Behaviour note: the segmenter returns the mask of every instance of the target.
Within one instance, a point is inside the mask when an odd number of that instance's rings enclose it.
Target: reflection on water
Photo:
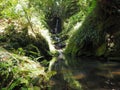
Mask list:
[[[52,77],[50,82],[51,86],[50,90],[120,90],[120,63],[118,62],[103,60],[92,59],[86,58],[79,58],[65,57],[64,59],[62,58],[56,57],[50,62],[52,62],[49,69],[54,70],[58,73],[56,75]]]

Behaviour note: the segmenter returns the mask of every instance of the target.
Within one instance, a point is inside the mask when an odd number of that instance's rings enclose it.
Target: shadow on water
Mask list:
[[[54,57],[51,62],[49,69],[57,72],[57,74],[51,78],[50,84],[51,86],[50,90],[120,90],[120,63],[118,62],[111,61],[105,60],[103,61],[98,59],[82,58],[76,58],[65,56],[57,56],[59,57]]]

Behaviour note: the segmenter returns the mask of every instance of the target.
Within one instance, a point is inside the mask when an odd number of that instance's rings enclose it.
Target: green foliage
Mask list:
[[[4,18],[8,18],[17,19],[26,15],[26,12],[30,12],[31,10],[31,8],[28,9],[28,1],[26,0],[18,1],[20,0],[8,0],[4,1],[6,0],[1,0],[0,4],[1,10],[1,17]]]
[[[15,18],[17,17],[17,14],[15,14],[15,7],[17,3],[17,0],[8,0],[4,1],[6,0],[1,0],[0,3],[0,8],[1,6],[0,12],[1,10],[0,15],[1,17],[10,18],[8,17]]]
[[[1,42],[3,42],[4,47],[8,50],[13,52],[14,53],[21,55],[31,56],[29,57],[34,58],[38,58],[39,56],[39,59],[43,59],[43,58],[47,59],[51,57],[49,50],[49,47],[47,42],[43,37],[41,34],[36,33],[35,36],[31,35],[29,35],[28,31],[28,27],[26,25],[22,25],[19,21],[18,23],[17,20],[11,20],[11,23],[5,28],[4,35],[1,35]]]
[[[7,28],[6,26],[4,31],[5,33],[4,37],[3,35],[1,36],[0,37],[1,40],[7,42],[6,49],[12,50],[13,52],[18,54],[25,55],[29,56],[33,58],[44,56],[44,58],[49,58],[51,56],[49,52],[49,49],[47,41],[45,40],[41,34],[38,34],[38,31],[40,30],[35,31],[36,29],[36,22],[39,26],[40,22],[38,23],[40,15],[37,14],[34,7],[30,4],[34,4],[28,1],[30,0],[21,0],[23,1],[15,0],[8,0],[6,1],[2,0],[0,3],[1,7],[4,7],[4,8],[0,9],[2,10],[1,16],[3,17],[1,18],[7,18]],[[32,32],[34,34],[33,36],[29,35],[30,33],[28,32]],[[37,18],[38,19],[37,22],[33,20]],[[12,12],[8,9],[12,8]],[[6,14],[6,13],[10,13],[11,15]],[[6,7],[3,6],[6,5],[8,6]],[[33,26],[34,24],[34,28]],[[14,16],[15,15],[17,16]],[[41,29],[41,26],[40,27]]]
[[[80,6],[78,7],[80,10],[80,11],[73,15],[68,19],[64,22],[64,29],[62,33],[64,34],[68,34],[71,35],[75,30],[76,32],[76,28],[77,30],[81,25],[85,18],[91,11],[95,6],[93,4],[93,0],[86,0],[88,1],[84,0],[79,0],[79,2]]]
[[[44,69],[45,71],[44,67],[43,67],[36,61],[34,61],[27,58],[29,57],[21,56],[7,52],[6,50],[0,47],[0,89],[3,90],[17,90],[15,89],[19,90],[32,89],[37,88],[38,90],[43,89],[44,89],[49,86],[48,82],[51,77],[51,76],[55,74],[55,72],[45,72]]]
[[[46,0],[42,1],[40,0],[36,0],[32,1],[34,0],[29,0],[30,2],[30,6],[34,5],[32,6],[35,7],[38,12],[39,12],[41,17],[43,21],[42,22],[46,27],[51,29],[52,26],[51,25],[52,21],[55,16],[57,16],[61,18],[63,24],[64,20],[65,20],[69,18],[73,15],[79,12],[80,10],[80,5],[79,0],[75,0],[74,2],[74,0],[70,1],[66,0],[62,1],[63,0]]]
[[[57,15],[62,18],[66,18],[69,17],[78,11],[78,8],[76,7],[79,7],[79,0],[73,1],[74,0],[70,1],[66,0],[65,1],[55,0],[43,0],[45,1],[36,0],[34,1],[30,0],[31,5],[34,5],[39,12],[40,10],[45,14],[46,18],[49,18],[55,15]]]
[[[74,57],[74,55],[77,56],[84,55],[91,56],[89,55],[94,55],[95,52],[94,51],[98,46],[99,48],[99,44],[100,46],[104,41],[104,32],[102,35],[102,31],[101,33],[98,29],[101,29],[97,27],[100,25],[96,23],[98,22],[97,20],[97,16],[93,14],[95,14],[94,11],[93,12],[89,13],[89,15],[85,18],[84,22],[83,22],[81,27],[79,27],[77,31],[73,33],[73,34],[70,40],[66,49],[66,53],[72,54]],[[94,10],[94,8],[92,9]]]
[[[17,21],[25,26],[30,26],[30,27],[32,31],[33,32],[34,32],[32,24],[34,23],[31,21],[31,19],[34,15],[35,9],[33,7],[29,7],[29,1],[27,0],[21,0],[23,1],[15,0],[8,0],[6,1],[2,0],[0,3],[1,7],[0,5],[1,9],[1,18],[7,18],[8,20],[8,24],[11,24],[11,22],[14,18],[14,20],[19,20]]]

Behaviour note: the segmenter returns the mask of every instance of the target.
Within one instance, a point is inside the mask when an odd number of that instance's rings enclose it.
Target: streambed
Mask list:
[[[63,56],[54,57],[51,61],[52,62],[51,69],[57,72],[57,74],[51,78],[50,85],[51,85],[50,90],[120,90],[120,64],[119,62],[106,60],[94,58],[74,58],[66,56],[63,55]]]

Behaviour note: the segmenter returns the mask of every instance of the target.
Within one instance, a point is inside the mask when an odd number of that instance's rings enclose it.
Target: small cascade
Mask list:
[[[53,33],[52,38],[55,49],[57,49],[57,50],[65,48],[66,45],[64,37],[62,37],[56,34],[54,35]]]
[[[59,21],[58,18],[56,22],[55,33],[58,33],[58,28],[57,30],[58,26],[58,23]]]
[[[51,36],[54,46],[56,50],[65,48],[66,44],[65,45],[65,40],[69,38],[68,37],[66,38],[67,35],[61,35],[62,29],[62,24],[63,26],[62,22],[63,24],[62,19],[59,15],[55,14],[57,15],[54,15],[52,19],[50,29],[51,27],[50,33],[51,31]]]

